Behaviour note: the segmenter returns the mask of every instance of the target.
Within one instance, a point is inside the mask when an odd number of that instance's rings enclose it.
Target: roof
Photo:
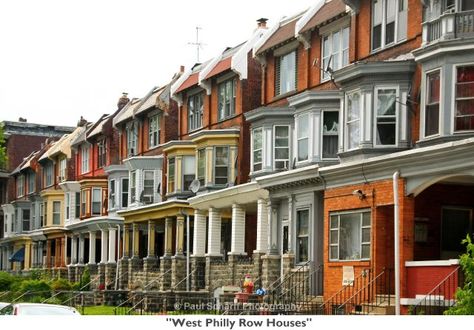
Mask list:
[[[323,4],[312,16],[302,28],[297,32],[303,33],[308,31],[324,23],[329,20],[332,20],[346,13],[346,5],[343,0],[333,0]]]
[[[227,58],[220,60],[212,70],[206,75],[205,79],[211,78],[212,77],[227,70],[231,68],[231,63],[232,57],[227,57]]]
[[[82,127],[78,127],[70,134],[64,135],[57,141],[38,159],[42,160],[48,157],[49,158],[61,153],[65,155],[69,159],[71,156],[71,150],[72,142],[83,132]]]
[[[161,108],[164,104],[159,100],[164,101],[161,97],[161,96],[165,96],[168,85],[167,85],[163,87],[154,87],[147,95],[144,99],[140,106],[136,109],[134,114],[137,115],[142,113],[151,108],[156,107],[160,108],[162,110],[166,110]]]
[[[25,169],[31,166],[31,160],[40,152],[38,151],[34,151],[26,157],[23,160],[11,173],[10,175],[12,175],[16,174]]]
[[[183,91],[188,88],[198,84],[198,80],[199,74],[197,71],[196,73],[192,73],[179,87],[175,92],[175,93],[179,93]]]
[[[142,99],[137,98],[133,98],[133,99],[129,101],[115,117],[113,121],[114,126],[115,126],[133,117],[135,109],[139,107],[141,103]]]
[[[104,114],[99,120],[97,124],[96,122],[95,128],[93,125],[93,127],[87,134],[87,138],[97,135],[101,134],[104,126],[111,117],[111,115],[108,115]]]
[[[90,123],[88,123],[84,126],[82,126],[78,127],[77,134],[71,141],[71,146],[79,145],[81,143],[86,141],[86,134],[88,130],[93,125]]]
[[[208,79],[227,70],[231,69],[232,59],[238,52],[246,43],[245,41],[237,46],[231,48],[227,48],[220,56],[218,56],[216,61],[211,61],[207,67],[202,71],[205,75],[203,79]],[[202,81],[202,74],[201,79]]]

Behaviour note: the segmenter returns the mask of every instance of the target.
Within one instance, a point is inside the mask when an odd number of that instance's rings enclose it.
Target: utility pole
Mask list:
[[[200,61],[200,49],[204,44],[199,41],[199,30],[203,30],[201,29],[203,28],[196,26],[196,38],[195,42],[190,42],[187,44],[191,45],[196,46],[197,58],[197,63],[201,62]]]

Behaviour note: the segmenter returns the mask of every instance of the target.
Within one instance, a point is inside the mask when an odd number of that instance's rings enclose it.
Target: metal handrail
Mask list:
[[[190,274],[186,276],[180,281],[171,288],[171,291],[174,291],[176,288],[177,287],[190,277],[193,273],[195,273],[197,269],[194,269],[193,271],[189,273]]]
[[[78,291],[81,291],[92,283],[99,279],[99,275],[98,275],[93,279],[91,280],[80,288],[79,289]],[[41,303],[45,303],[51,299],[66,291],[58,291],[57,293],[46,299],[41,302]],[[70,300],[66,300],[65,303],[69,301]],[[77,296],[81,294],[76,295]]]
[[[291,277],[295,275],[294,274],[298,272],[302,269],[310,265],[311,263],[309,259],[307,262],[302,265],[299,266],[295,272],[291,272],[288,274],[280,276],[279,278],[270,284],[269,289],[268,291],[272,290],[272,291],[277,289],[283,285],[283,283]],[[278,284],[276,287],[272,288],[275,283],[279,283]]]
[[[147,298],[145,297],[143,298],[137,303],[128,310],[126,312],[127,315],[130,315],[130,312],[134,310],[138,305],[143,303],[143,301]]]

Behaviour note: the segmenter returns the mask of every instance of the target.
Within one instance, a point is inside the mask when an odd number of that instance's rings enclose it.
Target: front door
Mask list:
[[[473,228],[472,209],[466,208],[444,207],[442,211],[441,246],[441,259],[455,259],[459,258],[459,255],[465,252],[465,247],[461,242],[469,232],[472,238]]]

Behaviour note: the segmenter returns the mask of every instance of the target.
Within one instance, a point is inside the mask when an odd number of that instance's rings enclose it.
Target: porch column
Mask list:
[[[29,270],[30,269],[31,261],[31,244],[32,243],[28,242],[26,244],[25,242],[25,247],[24,264],[24,268],[25,270]]]
[[[193,256],[205,256],[206,232],[206,215],[204,211],[200,210],[195,210],[194,215],[194,228],[193,251]]]
[[[133,233],[132,234],[132,258],[139,258],[139,233],[140,235],[139,228],[139,224],[137,223],[133,223],[132,228]]]
[[[164,256],[171,256],[172,254],[172,246],[173,242],[172,241],[172,232],[173,220],[171,217],[167,217],[165,220],[165,252]]]
[[[77,237],[74,235],[72,235],[71,238],[71,264],[73,265],[77,264]]]
[[[246,215],[245,212],[245,208],[237,204],[232,204],[232,220],[231,227],[232,225],[231,242],[231,250],[230,254],[236,255],[240,255],[245,254],[245,219]]]
[[[61,237],[60,240],[60,267],[66,267],[67,261],[67,241],[66,237]]]
[[[89,234],[89,259],[88,264],[93,265],[97,264],[96,263],[95,256],[96,258],[96,232],[92,231],[90,231]]]
[[[116,263],[116,234],[117,230],[112,228],[110,229],[109,230],[109,238],[108,259],[108,263]]]
[[[35,268],[37,263],[36,258],[37,260],[37,242],[32,242],[31,245],[31,268]],[[2,269],[2,265],[3,261],[2,256],[3,258],[3,248],[0,248],[0,270]]]
[[[46,257],[47,259],[46,264],[46,268],[51,268],[51,240],[47,240],[46,253]]]
[[[56,238],[55,241],[55,252],[54,263],[54,267],[56,268],[60,266],[60,248],[61,248],[60,244],[60,239]]]
[[[65,233],[64,240],[64,249],[63,260],[64,266],[65,268],[68,264],[68,260],[67,251],[68,244],[67,239],[68,237]]]
[[[108,235],[108,230],[106,229],[102,229],[101,232],[101,259],[100,263],[104,264],[107,263],[107,255]]]
[[[185,219],[183,215],[178,215],[176,218],[176,251],[175,255],[177,255],[182,256],[184,251],[184,219]]]
[[[129,253],[130,249],[130,232],[129,234],[130,228],[130,224],[124,224],[123,229],[124,227],[123,236],[123,258],[126,259],[130,257]]]
[[[150,258],[155,258],[155,221],[153,220],[149,220],[148,223],[148,236],[147,253],[147,257]]]
[[[208,246],[208,251],[207,255],[212,256],[221,256],[220,246],[221,244],[221,214],[219,210],[215,208],[209,208],[209,223]]]
[[[258,199],[257,204],[257,227],[256,250],[253,252],[260,253],[267,253],[268,231],[268,211],[267,202],[263,199]]]
[[[292,195],[288,198],[288,254],[292,254],[294,252],[293,245],[294,240],[293,237],[294,232],[293,227],[295,222],[293,218],[293,211],[294,199]]]
[[[279,254],[278,249],[278,223],[277,219],[278,211],[278,205],[274,202],[269,201],[267,205],[267,216],[268,220],[267,225],[269,230],[268,241],[268,254],[275,255]]]
[[[77,264],[82,265],[84,264],[84,245],[85,241],[84,238],[84,234],[80,234],[79,237],[79,263]]]

